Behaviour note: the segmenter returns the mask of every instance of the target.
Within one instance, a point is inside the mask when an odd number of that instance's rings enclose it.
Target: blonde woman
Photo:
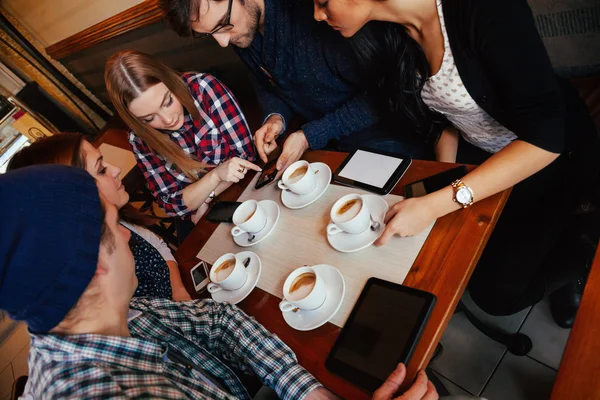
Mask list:
[[[147,181],[147,185],[159,204],[169,215],[190,218],[195,223],[206,210],[210,201],[232,184],[241,181],[249,169],[259,171],[259,167],[252,163],[255,158],[255,151],[248,125],[235,98],[225,86],[211,75],[199,73],[185,73],[181,75],[149,55],[133,51],[123,51],[113,55],[106,64],[105,81],[109,96],[118,113],[130,129],[129,140],[138,163]]]

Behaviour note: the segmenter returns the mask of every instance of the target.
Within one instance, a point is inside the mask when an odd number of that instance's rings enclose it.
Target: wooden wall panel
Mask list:
[[[79,80],[103,102],[110,106],[103,79],[103,73],[106,60],[114,53],[121,50],[132,49],[151,54],[178,71],[187,71],[210,72],[226,84],[241,102],[252,101],[255,97],[250,73],[231,48],[221,48],[213,39],[195,40],[188,38],[181,38],[171,31],[164,22],[160,21],[153,24],[142,27],[96,44],[86,49],[70,55],[60,60]]]
[[[147,0],[77,33],[46,48],[47,53],[51,58],[59,59],[68,56],[125,33],[158,21],[162,18],[163,14],[158,5],[158,0]]]

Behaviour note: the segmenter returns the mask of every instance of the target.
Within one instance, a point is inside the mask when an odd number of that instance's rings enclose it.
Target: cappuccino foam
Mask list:
[[[297,182],[304,177],[308,170],[308,166],[304,165],[299,167],[290,174],[288,178],[289,183],[293,183]]]
[[[230,259],[221,263],[217,268],[215,273],[215,277],[217,282],[221,282],[224,280],[231,274],[235,267],[236,261],[235,259]]]
[[[315,285],[316,281],[316,276],[311,273],[303,273],[294,279],[289,289],[288,299],[292,301],[298,301],[303,299],[309,295],[312,291]]]
[[[336,220],[339,222],[345,222],[349,221],[354,218],[358,215],[362,207],[362,200],[357,198],[351,199],[347,201],[338,208],[336,212]]]

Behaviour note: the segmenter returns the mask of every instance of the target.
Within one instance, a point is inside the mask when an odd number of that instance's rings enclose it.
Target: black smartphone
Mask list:
[[[278,172],[276,167],[277,161],[277,157],[267,163],[262,169],[262,172],[255,186],[255,189],[259,189],[265,186],[274,181]]]
[[[224,222],[231,223],[233,222],[232,219],[234,213],[237,208],[242,202],[235,202],[221,201],[214,204],[207,214],[207,220],[218,223]]]
[[[421,197],[441,189],[449,185],[457,179],[461,178],[467,174],[467,168],[463,165],[437,174],[416,182],[408,184],[404,187],[405,196],[406,198],[417,197]]]
[[[364,288],[325,363],[327,369],[353,383],[371,392],[379,388],[400,362],[408,363],[434,306],[436,298],[433,294],[376,278],[370,278]]]

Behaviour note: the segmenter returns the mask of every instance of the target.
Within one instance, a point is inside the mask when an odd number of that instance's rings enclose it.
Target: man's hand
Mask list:
[[[302,130],[299,130],[289,135],[284,143],[282,152],[277,162],[277,168],[280,172],[278,175],[293,163],[299,160],[303,154],[309,147],[307,139]]]
[[[272,153],[277,147],[276,138],[283,133],[284,123],[280,115],[271,115],[265,122],[262,127],[255,132],[254,139],[256,148],[262,161],[266,163],[268,160],[268,155]]]
[[[403,394],[395,398],[393,397],[396,392],[406,377],[406,367],[401,362],[396,369],[373,395],[373,400],[437,400],[439,397],[435,388],[428,379],[426,374],[422,369],[418,374],[416,379],[412,386]]]

